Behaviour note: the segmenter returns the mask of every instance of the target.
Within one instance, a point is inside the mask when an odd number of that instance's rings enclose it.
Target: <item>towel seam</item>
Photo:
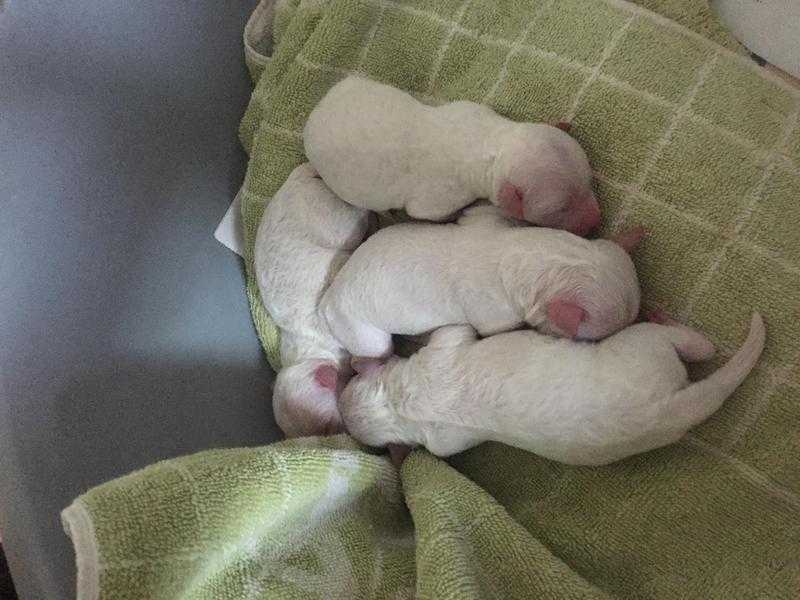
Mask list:
[[[663,152],[668,148],[674,134],[683,118],[690,112],[692,104],[717,62],[720,53],[716,52],[697,70],[694,85],[690,88],[682,102],[674,107],[672,117],[664,132],[657,142],[641,171],[633,184],[633,193],[628,195],[623,202],[619,212],[611,228],[616,231],[624,224],[629,215],[632,202],[632,196],[641,192],[652,170],[656,167]]]
[[[523,45],[524,40],[530,32],[533,26],[537,24],[542,13],[553,5],[556,0],[549,0],[536,9],[530,21],[526,27],[522,29],[509,48],[507,52],[497,78],[491,88],[487,91],[482,100],[482,103],[488,105],[494,100],[495,95],[506,78],[511,60],[519,53]]]
[[[715,457],[728,465],[743,479],[754,485],[755,487],[767,492],[774,497],[782,500],[796,510],[800,510],[800,497],[779,484],[757,469],[731,455],[715,445],[705,441],[691,433],[682,438],[682,443],[691,446]]]
[[[601,73],[602,68],[625,36],[637,16],[633,13],[624,23],[609,39],[603,50],[600,58],[587,78],[577,92],[571,107],[564,120],[570,124],[577,114],[580,104],[584,96],[592,84],[597,80]]]
[[[460,23],[467,9],[473,0],[463,0],[463,1],[449,29],[447,34],[443,40],[432,66],[426,91],[427,94],[431,94],[433,90],[440,71],[451,42],[455,35],[456,29],[461,27]]]
[[[789,361],[784,365],[769,372],[770,381],[755,401],[748,404],[747,414],[737,419],[732,431],[728,434],[725,447],[732,448],[739,444],[751,427],[755,425],[771,404],[773,396],[781,386],[790,381],[793,370],[793,366],[797,361],[797,356],[795,361]]]
[[[796,107],[794,112],[787,117],[781,137],[777,141],[767,158],[762,175],[750,195],[749,199],[737,217],[730,237],[722,246],[704,274],[700,279],[690,294],[686,305],[681,313],[681,319],[685,321],[692,315],[696,303],[705,292],[721,266],[734,241],[750,221],[757,206],[761,199],[767,183],[771,178],[777,166],[776,160],[783,148],[785,148],[798,122],[800,107]]]
[[[729,235],[725,231],[688,211],[682,211],[673,205],[641,190],[635,190],[633,185],[616,181],[601,173],[595,171],[594,176],[600,181],[660,208],[667,210],[688,222],[702,228],[707,232],[728,237]],[[769,250],[750,240],[734,238],[734,243],[741,247],[749,250],[770,261],[784,272],[800,276],[800,268],[784,258],[777,256]]]
[[[378,13],[373,24],[368,31],[364,41],[363,46],[359,55],[358,68],[359,72],[362,69],[367,59],[368,53],[377,31],[384,17],[386,7],[384,6],[377,7]],[[301,55],[299,53],[296,58]]]
[[[800,91],[777,76],[768,71],[764,71],[752,61],[677,23],[641,7],[629,3],[624,0],[603,0],[607,4],[616,6],[628,12],[636,13],[661,26],[665,29],[674,29],[721,54],[726,54],[746,68],[757,73],[764,78],[782,89],[796,98],[800,98]],[[450,27],[456,25],[456,31],[463,35],[488,42],[503,41],[504,45],[511,43],[507,40],[474,32],[465,28],[442,16],[417,8],[399,3],[395,0],[365,0],[370,3],[380,5],[391,5],[402,12],[426,17],[431,20]],[[562,60],[565,65],[571,64],[582,64],[560,56],[553,52],[537,49],[549,55],[554,56]],[[535,48],[531,46],[524,47]]]

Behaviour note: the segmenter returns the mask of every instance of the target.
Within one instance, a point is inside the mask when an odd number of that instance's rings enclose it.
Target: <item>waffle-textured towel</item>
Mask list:
[[[362,452],[344,438],[211,453],[164,463],[88,492],[64,513],[78,550],[80,584],[104,598],[403,598],[417,593],[421,598],[796,598],[800,584],[800,308],[800,138],[798,94],[735,53],[686,28],[707,29],[684,11],[683,26],[619,0],[279,0],[273,11],[265,3],[251,29],[249,63],[257,85],[240,133],[251,158],[244,191],[249,296],[257,329],[274,364],[277,338],[262,308],[252,274],[252,243],[263,205],[303,157],[301,131],[309,111],[337,79],[352,71],[401,87],[432,103],[461,98],[484,102],[514,120],[569,120],[593,162],[608,229],[641,222],[653,232],[636,256],[647,305],[657,305],[708,332],[726,356],[737,344],[753,309],[765,315],[769,333],[767,350],[756,372],[716,416],[678,444],[603,468],[570,468],[497,444],[486,444],[445,463],[418,451],[404,464],[399,483],[385,459]],[[643,4],[674,8],[697,2],[651,0]],[[272,32],[272,57],[258,56],[268,45]]]

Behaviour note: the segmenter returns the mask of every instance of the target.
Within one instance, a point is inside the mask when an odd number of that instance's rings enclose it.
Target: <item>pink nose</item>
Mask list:
[[[600,208],[596,200],[592,197],[588,201],[584,202],[579,211],[577,211],[575,225],[569,229],[573,233],[580,236],[585,236],[597,229],[601,222],[601,213]]]

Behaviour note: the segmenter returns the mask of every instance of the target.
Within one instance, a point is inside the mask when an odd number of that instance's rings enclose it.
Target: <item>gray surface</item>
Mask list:
[[[241,31],[255,0],[216,2],[98,0],[35,2],[11,1],[0,16],[0,486],[0,530],[22,600],[74,598],[73,552],[59,522],[59,511],[86,488],[160,459],[211,447],[261,444],[277,437],[268,402],[270,374],[258,346],[247,309],[240,260],[212,239],[212,232],[242,180],[245,160],[235,134],[250,89],[242,62]]]

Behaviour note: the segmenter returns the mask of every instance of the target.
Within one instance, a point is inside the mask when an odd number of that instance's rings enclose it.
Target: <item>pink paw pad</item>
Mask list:
[[[672,322],[672,320],[663,310],[659,309],[654,310],[649,312],[646,316],[647,321],[657,324],[666,325]]]
[[[611,240],[613,241],[623,248],[629,255],[650,232],[644,227],[639,226],[632,229],[621,232],[612,237]]]

